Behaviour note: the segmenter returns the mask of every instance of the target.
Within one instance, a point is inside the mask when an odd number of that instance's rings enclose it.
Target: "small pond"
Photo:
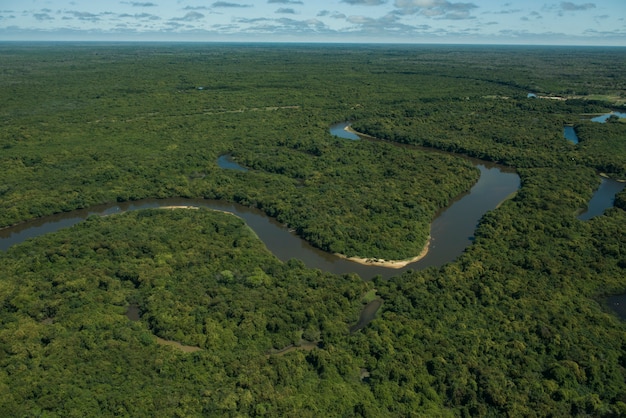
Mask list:
[[[225,169],[247,172],[249,170],[248,169],[240,165],[234,161],[230,155],[226,154],[225,154],[218,157],[217,163],[220,168]]]
[[[569,125],[565,125],[567,126],[564,126],[564,137],[569,141],[574,144],[578,144],[579,142],[579,138],[578,138],[576,133],[574,127]]]
[[[626,183],[617,181],[612,179],[602,178],[602,181],[598,189],[594,193],[587,206],[586,210],[578,216],[578,220],[588,220],[596,216],[602,215],[606,209],[613,207],[615,198],[616,195],[623,190],[626,185]]]
[[[358,322],[349,329],[350,333],[353,333],[365,327],[375,318],[377,313],[383,302],[382,299],[377,298],[367,304],[363,309],[360,315]]]

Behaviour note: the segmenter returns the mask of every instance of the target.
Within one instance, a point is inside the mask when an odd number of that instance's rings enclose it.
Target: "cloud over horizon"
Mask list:
[[[211,2],[192,0],[126,1],[107,4],[98,2],[80,3],[74,0],[47,0],[41,9],[24,6],[23,0],[7,0],[0,12],[0,39],[68,39],[82,33],[88,37],[119,39],[133,33],[132,39],[215,40],[223,37],[227,40],[277,41],[281,39],[326,42],[398,42],[503,43],[557,43],[626,45],[625,11],[621,0],[587,1],[527,0],[522,3],[510,1],[494,6],[492,0],[319,0],[311,3],[300,0],[219,0]]]

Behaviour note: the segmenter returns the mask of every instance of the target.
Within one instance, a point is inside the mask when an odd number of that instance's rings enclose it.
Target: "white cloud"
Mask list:
[[[23,0],[11,0],[14,7],[5,4],[0,13],[0,40],[27,39],[22,35],[30,32],[30,37],[53,40],[48,34],[62,34],[80,39],[110,39],[185,40],[235,40],[274,41],[287,40],[355,42],[388,42],[521,43],[524,38],[530,43],[585,44],[585,38],[597,44],[626,46],[624,32],[624,16],[597,0],[525,0],[521,3],[510,0],[353,0],[208,0],[116,0],[109,2],[66,0],[29,0],[30,4],[39,4],[47,8],[24,7]],[[605,0],[618,3],[626,0]],[[505,28],[511,32],[497,32]],[[19,1],[22,6],[14,10]]]
[[[455,3],[444,0],[395,0],[394,5],[397,9],[397,13],[405,15],[410,15],[417,14],[428,17],[436,17],[442,19],[460,20],[473,18],[470,11],[479,7],[472,3]]]

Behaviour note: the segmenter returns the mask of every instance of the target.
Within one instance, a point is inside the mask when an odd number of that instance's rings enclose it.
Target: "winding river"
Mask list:
[[[428,254],[423,258],[400,269],[396,269],[375,265],[362,265],[316,249],[273,219],[256,209],[222,201],[201,199],[145,199],[139,201],[107,204],[41,218],[0,230],[0,250],[6,251],[11,246],[35,237],[74,225],[92,215],[107,215],[129,211],[168,206],[187,206],[200,207],[230,212],[242,218],[255,232],[273,254],[283,262],[293,258],[302,260],[308,268],[316,268],[336,274],[356,273],[367,280],[379,275],[386,278],[398,275],[404,271],[422,269],[433,266],[440,266],[454,260],[472,243],[474,231],[478,222],[486,212],[493,209],[520,187],[520,180],[517,174],[502,167],[479,160],[470,159],[480,171],[480,178],[470,191],[460,196],[448,207],[438,213],[431,225],[431,241]],[[587,219],[603,213],[604,209],[611,205],[616,192],[623,188],[624,184],[605,179],[589,204],[589,209],[578,218]],[[349,123],[331,125],[330,132],[334,135],[353,140],[361,139],[358,135],[345,130]],[[246,170],[222,155],[218,162],[223,169]]]
[[[602,215],[606,209],[613,206],[616,194],[623,190],[626,184],[615,180],[603,177],[601,184],[595,192],[588,204],[586,209],[577,218],[581,220],[588,220],[596,216]],[[565,139],[574,144],[579,144],[579,139],[573,125],[565,125],[563,131]],[[603,114],[590,119],[592,121],[598,123],[605,123],[611,116],[615,116],[619,118],[626,118],[626,113],[616,112],[612,112]]]
[[[0,250],[4,251],[21,242],[74,225],[93,215],[102,216],[136,210],[173,206],[187,206],[213,209],[232,213],[242,218],[276,257],[283,261],[294,258],[303,261],[306,266],[337,274],[356,273],[364,279],[369,280],[377,276],[388,278],[398,275],[405,271],[422,269],[433,266],[440,266],[456,259],[473,242],[473,235],[478,222],[486,212],[495,208],[504,200],[520,188],[520,177],[513,171],[500,166],[469,158],[480,171],[480,178],[471,190],[461,195],[448,207],[439,212],[431,225],[431,240],[428,254],[423,258],[400,269],[396,269],[373,265],[363,265],[316,249],[273,219],[256,209],[237,204],[214,200],[174,198],[166,199],[146,199],[138,201],[106,204],[37,219],[0,230]],[[382,303],[378,300],[366,306],[359,322],[350,329],[352,333],[365,326],[373,318]],[[360,136],[346,130],[348,123],[340,123],[330,127],[331,134],[350,140],[360,140]],[[607,206],[607,202],[596,203],[591,199],[588,211],[580,215],[580,219],[587,219],[602,213]],[[217,159],[221,168],[244,171],[248,170],[230,159],[226,154]],[[623,183],[604,180],[600,190],[602,195],[610,194],[614,198],[616,187],[624,187]],[[618,295],[608,301],[623,319],[624,312],[616,307],[626,306],[625,295]]]
[[[493,209],[520,187],[520,180],[518,174],[497,165],[473,160],[475,165],[480,171],[480,178],[470,191],[458,197],[452,204],[437,215],[431,226],[431,240],[429,252],[425,257],[400,269],[396,269],[379,266],[359,264],[322,251],[313,247],[273,219],[256,209],[217,200],[174,198],[170,199],[147,199],[131,202],[108,204],[45,217],[0,230],[0,249],[5,251],[11,246],[35,237],[74,225],[92,215],[107,215],[129,211],[170,206],[187,206],[200,207],[230,212],[242,218],[255,232],[273,254],[283,262],[293,258],[302,260],[306,266],[337,274],[356,273],[367,281],[378,275],[388,278],[410,269],[415,270],[433,266],[440,266],[454,260],[472,243],[474,231],[478,222],[486,212]],[[345,132],[345,125],[333,125],[332,130]],[[228,161],[230,169],[238,169],[233,161]]]
[[[563,134],[565,139],[574,144],[579,144],[579,139],[573,125],[565,125],[563,128]],[[626,113],[613,111],[609,113],[599,115],[590,119],[592,122],[601,123],[606,123],[608,119],[612,116],[614,116],[621,119],[626,117]]]

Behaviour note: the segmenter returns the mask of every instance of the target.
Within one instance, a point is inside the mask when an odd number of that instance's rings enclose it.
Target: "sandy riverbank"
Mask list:
[[[341,258],[364,265],[385,267],[390,268],[402,268],[409,264],[419,261],[427,255],[429,250],[431,237],[429,236],[426,244],[420,254],[410,259],[404,260],[388,260],[373,258],[351,257],[347,257],[344,255],[336,253],[334,255]],[[160,208],[162,209],[200,209],[196,206],[190,206],[180,205],[178,206],[166,206]],[[217,210],[215,211],[231,214],[231,212]]]
[[[183,205],[179,205],[177,206],[163,206],[159,208],[162,209],[193,209],[197,210],[200,208],[196,206],[192,206],[188,205],[188,206]]]
[[[393,268],[397,269],[402,268],[410,264],[418,261],[425,257],[428,253],[430,247],[430,243],[431,239],[429,235],[429,237],[426,244],[419,255],[410,259],[402,260],[388,260],[373,258],[350,257],[346,257],[345,255],[335,253],[336,256],[361,264],[371,266],[377,266],[389,268]]]
[[[355,130],[350,126],[352,125],[348,125],[343,129],[346,131],[353,134],[363,137],[374,139],[378,139],[378,138],[362,133]]]

